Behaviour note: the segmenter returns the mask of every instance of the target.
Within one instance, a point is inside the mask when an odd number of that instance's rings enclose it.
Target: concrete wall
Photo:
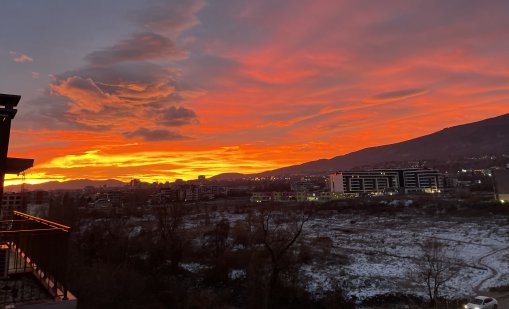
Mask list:
[[[333,192],[338,192],[342,193],[344,192],[343,175],[342,173],[335,173],[337,174],[332,174],[329,176],[330,184],[330,191]]]

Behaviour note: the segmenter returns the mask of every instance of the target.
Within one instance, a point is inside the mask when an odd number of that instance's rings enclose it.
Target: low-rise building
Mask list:
[[[50,200],[49,196],[49,192],[41,190],[37,190],[33,191],[29,191],[24,193],[26,201],[26,213],[30,215],[35,216],[42,218],[48,218],[49,212]]]
[[[211,200],[223,196],[227,196],[228,192],[227,188],[222,186],[212,185],[202,184],[204,185],[188,184],[181,184],[177,185],[174,185],[170,187],[162,188],[159,191],[156,195],[154,195],[153,201],[160,204],[170,202],[188,202],[204,200]]]
[[[113,207],[122,207],[124,204],[124,192],[116,190],[117,191],[110,190],[105,193],[105,198],[111,203]]]
[[[101,199],[97,199],[94,201],[89,203],[89,207],[91,207],[97,209],[109,209],[113,207],[113,204],[108,199],[104,198],[99,198]]]
[[[249,201],[259,203],[264,202],[268,202],[273,201],[273,197],[272,192],[253,192],[251,197]]]
[[[317,185],[314,183],[308,180],[299,180],[301,181],[296,181],[291,183],[291,190],[294,191],[298,192],[301,191],[305,191],[307,192],[314,191],[317,189]]]
[[[270,202],[325,202],[330,201],[350,198],[358,196],[357,194],[333,192],[326,191],[324,192],[309,192],[302,191],[298,192],[253,192],[250,201],[255,203]]]
[[[26,210],[26,202],[24,194],[16,192],[5,192],[2,197],[1,210],[1,214],[2,218],[6,218],[7,217],[15,211],[20,211],[25,212]]]
[[[189,202],[194,201],[198,201],[200,196],[199,193],[199,187],[195,185],[189,185],[185,184],[187,185],[181,185],[178,189],[178,200],[180,201]]]

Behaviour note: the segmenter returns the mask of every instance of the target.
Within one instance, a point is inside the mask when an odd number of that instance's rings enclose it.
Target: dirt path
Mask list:
[[[500,249],[491,252],[485,255],[478,259],[477,264],[482,267],[484,267],[490,270],[491,274],[487,277],[482,280],[479,284],[474,287],[473,288],[473,292],[476,294],[480,294],[482,285],[486,282],[492,279],[497,277],[499,274],[498,270],[490,266],[484,262],[483,261],[484,259],[502,251],[509,250],[509,247],[505,247]]]

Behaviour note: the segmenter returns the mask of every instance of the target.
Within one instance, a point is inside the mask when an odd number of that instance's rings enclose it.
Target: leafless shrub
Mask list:
[[[453,258],[452,254],[448,254],[448,248],[441,242],[435,239],[426,239],[421,245],[421,254],[417,259],[414,269],[412,270],[414,278],[419,282],[426,285],[427,292],[429,299],[430,307],[434,307],[437,306],[437,301],[440,296],[441,291],[447,282],[453,278],[459,271],[458,263],[457,259]]]
[[[301,236],[304,224],[310,219],[310,215],[303,211],[281,212],[271,207],[260,211],[258,218],[259,225],[261,228],[263,245],[270,258],[270,266],[268,278],[265,307],[269,308],[273,307],[274,293],[279,284],[280,276],[282,271],[291,266],[288,260],[293,247],[300,236]]]
[[[157,228],[158,244],[164,258],[169,257],[171,262],[171,268],[175,273],[178,269],[178,263],[182,260],[185,242],[185,232],[183,228],[184,218],[187,212],[185,206],[181,204],[168,204],[159,208],[157,212]]]

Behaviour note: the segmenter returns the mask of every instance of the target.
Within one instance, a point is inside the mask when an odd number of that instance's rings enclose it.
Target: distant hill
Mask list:
[[[334,171],[344,169],[349,169],[359,166],[391,161],[428,160],[437,159],[451,159],[490,154],[495,155],[504,153],[509,154],[509,113],[497,117],[444,129],[434,133],[417,138],[398,143],[368,148],[330,159],[323,159],[261,173],[261,175],[287,175]]]
[[[220,181],[225,180],[234,180],[241,179],[247,176],[247,175],[239,173],[223,173],[218,175],[210,177],[210,180]]]
[[[295,175],[325,173],[333,171],[351,169],[355,167],[376,164],[386,162],[428,160],[444,160],[486,155],[509,154],[509,113],[500,116],[472,123],[452,127],[424,136],[398,143],[368,148],[329,159],[322,159],[301,164],[281,168],[252,175],[243,176],[266,176]]]
[[[106,180],[96,180],[80,179],[62,182],[52,181],[44,183],[38,184],[25,184],[25,189],[30,190],[76,190],[85,188],[86,186],[103,187],[103,186],[110,187],[120,187],[126,185],[125,183],[117,180],[112,179]],[[20,185],[16,185],[14,186],[7,186],[6,191],[20,191]]]

